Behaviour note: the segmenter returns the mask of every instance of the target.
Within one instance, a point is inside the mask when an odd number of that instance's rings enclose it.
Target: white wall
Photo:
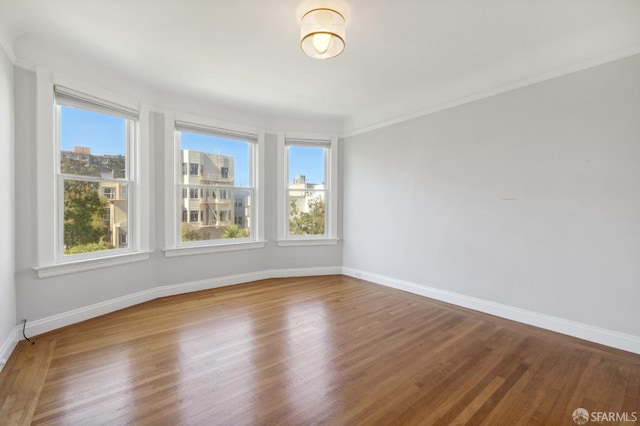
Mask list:
[[[159,287],[257,272],[282,269],[340,267],[342,258],[342,246],[280,247],[275,246],[276,234],[276,134],[267,134],[265,160],[266,177],[265,192],[265,221],[267,246],[262,249],[179,257],[166,258],[162,251],[164,247],[164,185],[170,184],[163,175],[164,155],[164,118],[162,113],[151,112],[151,207],[148,221],[151,225],[150,247],[153,251],[150,260],[126,265],[43,279],[38,278],[33,268],[36,264],[36,208],[52,209],[52,206],[37,206],[35,195],[36,169],[32,166],[36,151],[35,94],[35,76],[33,72],[16,68],[16,192],[20,209],[15,221],[18,238],[16,245],[17,312],[20,319],[24,317],[32,321],[50,317],[146,291]]]
[[[346,139],[343,145],[344,225],[343,267],[530,311],[640,337],[640,56],[635,56]]]
[[[0,223],[3,224],[0,233],[0,359],[6,358],[12,349],[15,342],[14,330],[16,323],[16,302],[14,264],[15,234],[13,225],[15,215],[14,204],[14,168],[13,164],[14,152],[14,115],[13,64],[0,46],[0,194],[2,194],[3,206],[0,210]]]

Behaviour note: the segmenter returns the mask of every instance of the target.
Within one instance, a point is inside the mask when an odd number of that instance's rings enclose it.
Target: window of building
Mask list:
[[[279,179],[281,183],[278,200],[279,206],[278,232],[279,236],[278,245],[301,244],[332,244],[337,243],[337,138],[328,136],[302,135],[291,135],[279,134]]]
[[[177,188],[173,190],[174,205],[167,204],[166,216],[175,218],[175,224],[165,250],[167,257],[194,253],[232,249],[264,247],[260,218],[260,172],[261,149],[264,133],[242,129],[228,129],[209,124],[210,120],[202,119],[203,124],[194,124],[195,120],[190,117],[186,120],[176,117],[172,127],[175,160],[173,168],[177,173],[184,164],[199,164],[199,175],[174,173]],[[202,194],[199,200],[175,197],[176,193],[180,194],[186,190],[191,194]],[[186,222],[185,217],[177,218],[175,213],[180,211],[196,212],[194,217],[192,212]],[[236,199],[241,199],[245,208],[240,212],[235,210]],[[244,219],[239,222],[235,219],[240,213]]]
[[[101,187],[102,195],[105,197],[110,200],[114,200],[116,195],[115,192],[115,188],[109,187],[103,187],[102,189]],[[65,160],[63,160],[63,163],[67,161]]]
[[[108,225],[110,221],[110,215],[111,211],[108,207],[103,210],[103,214],[102,216],[105,226],[109,226]]]

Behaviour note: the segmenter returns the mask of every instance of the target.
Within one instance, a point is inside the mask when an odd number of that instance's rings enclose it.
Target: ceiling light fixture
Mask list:
[[[335,57],[341,53],[345,47],[345,19],[343,15],[333,9],[323,8],[318,8],[309,11],[301,18],[301,36],[300,41],[301,47],[305,54],[313,58],[324,59]]]

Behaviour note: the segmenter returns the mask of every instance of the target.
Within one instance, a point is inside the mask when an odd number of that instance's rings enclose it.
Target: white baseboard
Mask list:
[[[3,343],[0,347],[0,372],[1,372],[9,357],[17,345],[18,341],[19,326],[16,326],[8,335]]]
[[[359,278],[378,284],[508,319],[635,353],[640,354],[640,337],[601,328],[493,302],[375,274],[346,267],[319,267],[315,268],[281,269],[269,270],[169,285],[158,287],[26,323],[26,332],[27,336],[33,336],[157,298],[245,283],[264,279],[303,276],[317,276],[342,274]],[[0,347],[0,359],[8,359],[18,341],[22,339],[20,324]]]
[[[439,289],[392,278],[347,267],[342,267],[342,274],[363,279],[374,283],[463,307],[541,328],[619,349],[640,354],[640,336],[636,336],[581,323],[485,300]]]
[[[289,269],[276,269],[195,281],[157,287],[95,304],[59,314],[28,322],[26,326],[26,335],[31,336],[40,334],[69,325],[154,299],[191,292],[251,282],[264,279],[303,276],[310,276],[342,274],[342,267],[324,267]]]

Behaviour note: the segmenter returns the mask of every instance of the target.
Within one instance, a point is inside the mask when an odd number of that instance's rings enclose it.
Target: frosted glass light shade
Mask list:
[[[345,20],[342,14],[332,9],[324,8],[318,8],[307,12],[301,19],[301,37],[300,41],[302,50],[310,57],[322,59],[331,58],[341,54],[345,47]]]

